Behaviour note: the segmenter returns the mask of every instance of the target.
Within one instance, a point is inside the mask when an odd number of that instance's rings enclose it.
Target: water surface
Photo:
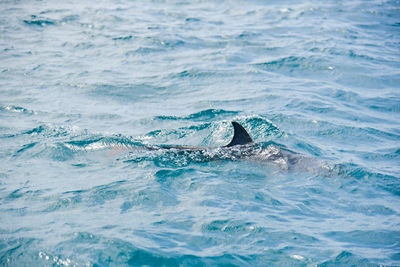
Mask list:
[[[46,1],[6,1],[0,3],[0,264],[4,266],[130,266],[148,265],[153,266],[314,266],[353,265],[357,266],[400,265],[400,62],[400,1],[394,1],[203,1]],[[144,150],[131,147],[174,145],[217,147],[228,143],[232,135],[231,121],[239,121],[258,143],[276,142],[310,160],[310,168],[289,170],[257,160],[240,159],[227,155],[216,159],[201,153],[184,153],[174,150]]]

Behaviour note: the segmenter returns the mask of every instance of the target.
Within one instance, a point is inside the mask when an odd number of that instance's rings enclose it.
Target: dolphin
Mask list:
[[[231,121],[234,131],[233,136],[230,142],[226,145],[219,147],[206,147],[184,146],[171,146],[167,145],[155,146],[149,146],[141,147],[141,149],[148,150],[167,150],[171,157],[180,156],[187,156],[192,162],[203,162],[217,160],[239,160],[244,159],[264,163],[278,168],[278,169],[290,171],[293,170],[315,170],[315,159],[307,157],[297,152],[291,150],[281,144],[276,143],[272,141],[261,143],[254,142],[250,135],[242,125],[235,121]]]

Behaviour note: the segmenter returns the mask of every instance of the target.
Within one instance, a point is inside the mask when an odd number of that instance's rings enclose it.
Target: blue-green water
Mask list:
[[[29,1],[5,0],[0,2],[0,266],[193,266],[355,266],[400,265],[400,1],[148,1]],[[308,162],[299,168],[290,169],[255,158],[241,158],[213,149],[200,153],[173,150],[144,150],[136,147],[171,145],[215,147],[226,145],[232,137],[232,120],[242,123],[255,141],[264,145],[275,142],[301,154]]]

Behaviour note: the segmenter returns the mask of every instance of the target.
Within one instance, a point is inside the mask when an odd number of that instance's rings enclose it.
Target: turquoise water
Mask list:
[[[0,266],[276,266],[400,266],[400,1],[167,1],[50,1],[4,0],[0,5]],[[300,166],[290,169],[261,157],[247,157],[213,148],[204,151],[146,150],[146,146],[175,145],[213,147],[226,145],[232,136],[231,120],[240,122],[262,149],[274,143],[284,146],[306,162]]]

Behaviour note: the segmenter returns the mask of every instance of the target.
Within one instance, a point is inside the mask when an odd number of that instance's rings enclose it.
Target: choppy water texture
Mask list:
[[[30,1],[2,0],[0,7],[0,266],[114,266],[119,265],[182,266],[314,266],[353,265],[357,266],[400,265],[400,1],[394,1],[123,1]],[[311,164],[305,168],[291,170],[257,160],[241,159],[217,150],[206,151],[212,154],[161,150],[131,149],[144,146],[181,145],[215,147],[227,144],[232,134],[231,120],[239,121],[262,146],[275,142],[301,154]]]

